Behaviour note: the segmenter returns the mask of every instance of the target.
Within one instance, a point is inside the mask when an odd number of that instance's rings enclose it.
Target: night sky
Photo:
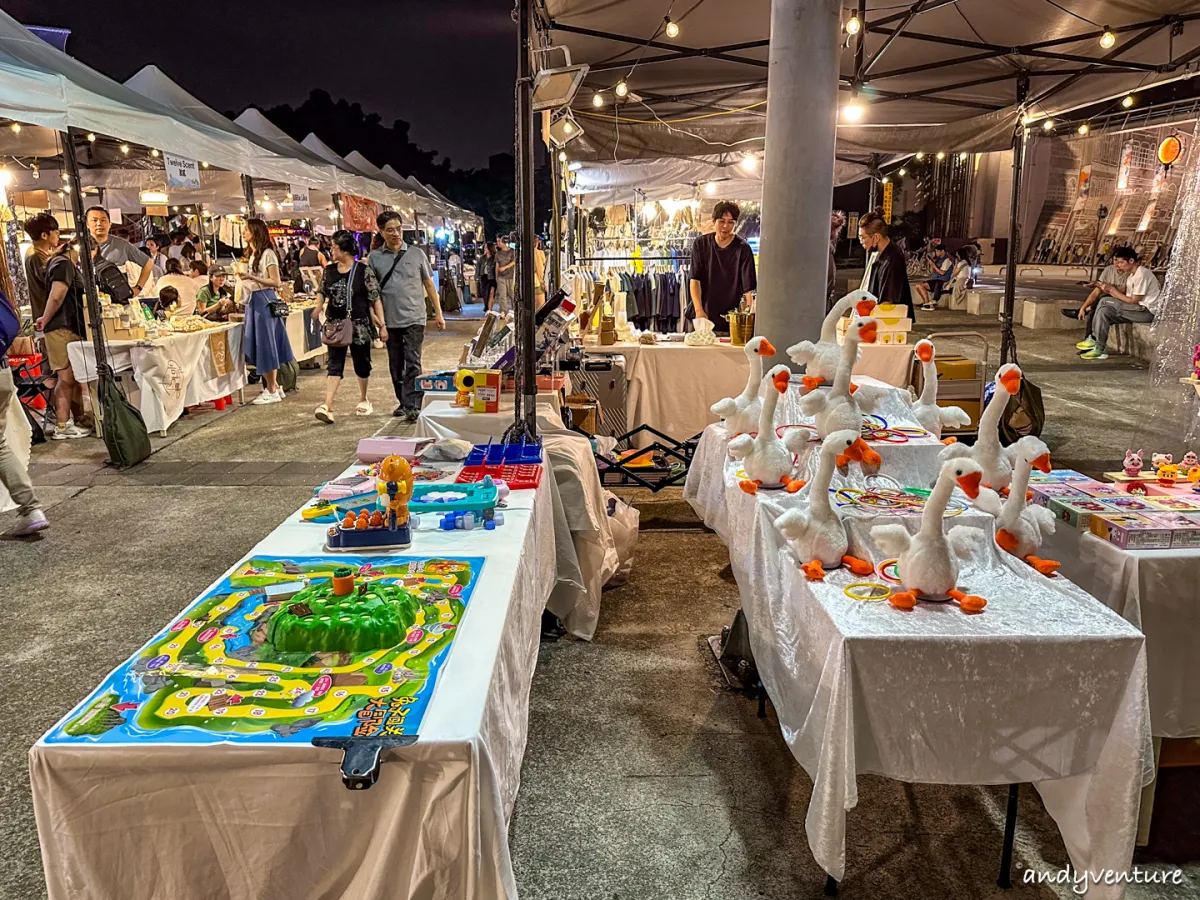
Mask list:
[[[512,150],[516,28],[511,16],[512,0],[378,0],[374,2],[327,0],[201,0],[148,3],[83,0],[0,0],[3,10],[24,24],[70,28],[67,52],[117,81],[123,81],[144,65],[154,63],[181,86],[216,110],[240,112],[245,106],[299,105],[313,88],[325,88],[333,97],[356,101],[389,124],[396,118],[410,121],[412,140],[424,149],[435,149],[461,168],[486,167],[489,154]]]

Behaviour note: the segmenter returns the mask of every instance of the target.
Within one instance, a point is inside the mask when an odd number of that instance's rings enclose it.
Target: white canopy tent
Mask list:
[[[355,172],[365,185],[379,186],[371,188],[372,192],[357,194],[384,204],[407,208],[411,208],[413,199],[410,193],[399,192],[368,171],[358,168],[335,152],[316,135],[310,132],[301,143],[302,146],[319,157],[349,172]]]

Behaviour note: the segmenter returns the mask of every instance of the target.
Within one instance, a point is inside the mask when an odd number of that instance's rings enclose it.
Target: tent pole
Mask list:
[[[254,216],[255,201],[252,177],[244,174],[240,176],[244,196],[247,206],[247,217]]]
[[[91,237],[87,229],[85,221],[83,193],[78,160],[74,141],[78,130],[69,128],[62,136],[63,153],[71,190],[71,203],[77,238],[80,248],[80,268],[83,278],[89,317],[92,324],[92,339],[94,347],[98,376],[102,386],[114,377],[107,364],[104,329],[101,308],[96,287],[92,256],[93,251]]]
[[[829,255],[829,214],[832,203],[840,46],[841,0],[772,0],[765,158],[756,331],[778,347],[787,347],[803,339],[817,340],[824,316]]]
[[[202,204],[197,204],[197,221],[198,235],[200,242],[201,261],[208,263],[204,258],[207,254],[205,244],[205,236],[203,222],[203,208]]]
[[[1025,144],[1025,129],[1019,119],[1014,129],[1013,144],[1012,179],[1010,202],[1009,236],[1006,260],[1000,364],[1007,364],[1010,354],[1015,356],[1013,324],[1015,301],[1016,272],[1020,251],[1020,212],[1019,208]],[[1017,83],[1017,104],[1022,110],[1029,91],[1029,76],[1023,72]]]

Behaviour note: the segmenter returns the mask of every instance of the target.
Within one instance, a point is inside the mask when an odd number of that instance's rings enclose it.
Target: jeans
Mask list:
[[[404,409],[420,411],[422,404],[423,392],[416,387],[416,380],[422,373],[421,352],[425,330],[425,325],[414,325],[403,327],[388,327],[386,344],[388,355],[390,375],[397,400]]]
[[[1148,323],[1153,321],[1153,314],[1143,306],[1131,304],[1109,297],[1097,301],[1091,327],[1091,333],[1096,342],[1098,349],[1105,351],[1110,328],[1114,325],[1124,323]]]
[[[19,464],[13,452],[7,445],[5,438],[5,422],[10,404],[16,391],[11,369],[5,364],[0,370],[0,481],[18,506],[20,515],[28,515],[41,506],[35,497],[31,481],[26,468]]]

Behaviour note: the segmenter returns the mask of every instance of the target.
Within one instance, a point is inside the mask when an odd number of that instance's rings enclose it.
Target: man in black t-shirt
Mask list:
[[[743,297],[749,305],[753,303],[752,293],[757,286],[753,251],[746,241],[733,233],[741,210],[731,201],[720,201],[715,206],[712,214],[716,232],[696,238],[692,247],[690,282],[690,294],[695,318],[709,318],[717,333],[728,333],[729,327],[724,315],[735,309]]]
[[[36,328],[43,332],[49,363],[57,378],[53,394],[57,425],[51,440],[73,439],[87,436],[91,432],[77,426],[72,420],[71,413],[73,401],[77,406],[81,401],[82,389],[74,377],[67,350],[68,345],[75,341],[82,341],[85,330],[83,301],[84,293],[83,283],[77,267],[77,252],[68,244],[64,244],[51,259],[46,269],[46,279],[49,291],[45,311],[36,322]]]

